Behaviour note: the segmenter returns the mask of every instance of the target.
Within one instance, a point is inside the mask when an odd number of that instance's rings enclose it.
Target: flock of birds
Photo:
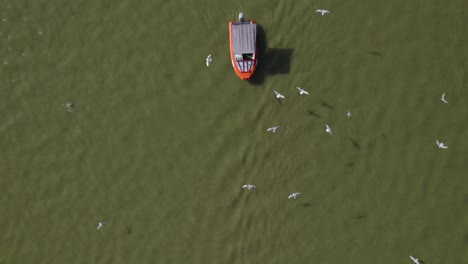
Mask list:
[[[280,127],[281,126],[275,126],[267,128],[266,132],[276,133]],[[287,98],[279,92],[277,91],[273,91],[276,98],[280,100]],[[296,87],[296,88],[299,92],[300,95],[309,95],[309,92],[308,92],[304,89],[300,87]],[[325,132],[330,135],[333,136],[333,132],[331,128],[328,124],[325,124]],[[295,199],[302,193],[298,192],[295,192],[289,195],[288,194],[288,199]],[[252,184],[246,184],[241,187],[249,190],[257,188],[256,187],[256,186]],[[348,109],[345,115],[349,118],[347,119],[351,118],[352,114]],[[207,59],[207,64],[208,62],[208,57]],[[210,55],[209,58],[211,58]]]
[[[331,128],[328,124],[325,124],[325,132],[331,136],[333,136],[333,132]],[[436,143],[439,148],[445,149],[449,148],[443,142],[439,142],[439,140],[436,140]],[[288,194],[288,199],[295,199],[302,193],[298,192],[295,192],[289,195]],[[280,126],[272,126],[274,127],[267,128],[267,132],[276,133]],[[300,95],[309,95],[309,93],[305,90],[300,87],[296,87]],[[274,91],[275,97],[280,100],[287,98],[277,91]],[[252,184],[246,184],[241,187],[248,190],[257,188]],[[416,264],[421,264],[419,259],[414,257],[410,255],[410,259]],[[329,13],[331,11],[320,9],[316,11],[323,15]],[[449,104],[445,97],[445,93],[443,93],[441,99],[442,103]],[[347,118],[350,119],[352,116],[352,112],[348,109],[346,113]],[[207,67],[211,62],[211,55],[209,55],[207,59]]]
[[[331,128],[328,124],[325,124],[325,132],[331,136],[333,136],[333,132]],[[65,107],[68,111],[72,111],[74,106],[73,102],[66,102]],[[439,140],[436,140],[436,145],[437,143],[438,148],[445,149],[449,148],[443,142],[439,142]],[[298,192],[295,192],[288,195],[288,199],[295,199],[302,193]],[[211,53],[206,58],[206,66],[209,67],[213,61]],[[300,87],[296,87],[300,95],[308,95],[310,93]],[[256,186],[252,184],[246,184],[241,187],[248,190],[256,189]],[[325,9],[317,9],[316,12],[321,14],[322,16],[326,14],[330,14],[331,12]],[[280,126],[272,126],[274,127],[267,128],[267,132],[276,133]],[[278,99],[285,99],[286,97],[277,91],[274,91],[275,97]],[[102,229],[107,222],[98,222],[97,230]],[[410,259],[416,264],[420,264],[420,260],[410,255]],[[443,93],[441,99],[442,103],[448,104],[448,102],[445,98],[445,93]],[[352,113],[348,109],[346,113],[347,118],[349,119],[352,117]]]
[[[333,132],[331,126],[325,123],[325,132],[331,136],[333,136]],[[281,126],[275,126],[267,128],[267,132],[276,133]],[[436,142],[438,148],[445,149],[449,148],[445,144],[437,139]],[[296,87],[300,95],[309,95],[309,93],[304,89],[300,87]],[[287,98],[279,92],[274,90],[275,97],[280,100]],[[212,62],[212,56],[210,53],[206,58],[206,66],[209,67]],[[251,184],[246,184],[241,187],[249,190],[257,188],[256,186]],[[315,11],[323,15],[331,13],[329,10],[323,9],[319,9]],[[296,192],[289,195],[287,199],[296,199],[300,193]],[[441,99],[443,103],[448,104],[448,102],[445,98],[445,93],[443,93]],[[351,111],[348,109],[346,113],[347,118],[350,119],[352,115]]]
[[[67,111],[73,111],[74,103],[69,101],[64,105]],[[333,136],[333,132],[331,127],[327,124],[325,124],[325,132],[331,136]],[[274,127],[267,128],[267,132],[276,133],[281,126],[272,126]],[[442,142],[436,139],[436,143],[438,148],[445,149],[449,148]],[[300,87],[296,87],[300,95],[309,95],[309,93],[304,89]],[[252,184],[246,184],[241,187],[248,190],[256,189],[256,186]],[[289,195],[288,194],[288,199],[295,199],[302,193],[298,192],[295,192]],[[210,53],[206,58],[206,66],[209,67],[212,62],[212,56]],[[274,91],[275,97],[280,100],[287,98],[277,91]],[[332,13],[328,10],[323,9],[319,9],[315,11],[322,14],[322,15]],[[99,222],[97,228],[98,231],[103,228],[106,222]],[[445,93],[443,93],[441,99],[442,103],[449,104],[445,97]],[[410,257],[415,264],[420,264],[418,259],[411,256]],[[350,119],[352,115],[351,111],[348,109],[346,113],[347,118]]]
[[[331,127],[327,124],[325,124],[325,132],[331,136],[333,136],[333,133]],[[300,95],[309,95],[309,93],[305,90],[300,87],[296,87],[297,91],[298,90]],[[294,192],[288,196],[288,199],[295,199],[302,193],[298,192]],[[252,184],[246,184],[241,187],[248,190],[254,189],[257,187],[256,186]],[[267,132],[269,132],[276,133],[280,126],[272,126],[274,127],[267,128]],[[277,91],[274,91],[275,97],[278,99],[285,99],[286,97]],[[445,149],[449,148],[442,142],[438,142],[440,141],[436,140],[436,143],[439,148]],[[410,254],[410,259],[416,264],[421,264],[419,259],[414,257]],[[448,102],[445,98],[445,93],[443,93],[441,99],[442,103],[448,104]],[[347,118],[350,119],[352,115],[352,114],[348,109],[346,113]]]
[[[333,136],[333,133],[331,127],[327,124],[325,124],[325,132],[331,136]],[[288,199],[295,199],[302,193],[298,192],[294,192],[288,196]],[[257,187],[256,186],[252,184],[246,184],[241,187],[248,190],[254,189]],[[268,132],[276,133],[280,126],[275,126],[268,128],[267,131]],[[278,99],[285,99],[286,97],[277,91],[274,91],[275,97]],[[442,142],[438,142],[440,141],[436,140],[436,143],[439,148],[445,149],[449,148]],[[309,95],[309,93],[300,87],[296,87],[299,92],[300,95]],[[410,259],[416,264],[421,264],[419,259],[414,257],[410,255]],[[448,104],[448,102],[445,98],[445,93],[443,93],[441,99],[442,103]],[[350,119],[352,115],[352,114],[348,109],[346,113],[347,118]]]

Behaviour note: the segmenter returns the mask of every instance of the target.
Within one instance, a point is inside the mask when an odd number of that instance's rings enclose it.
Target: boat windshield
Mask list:
[[[243,60],[253,60],[254,58],[254,54],[252,53],[244,53],[243,55],[242,53]]]

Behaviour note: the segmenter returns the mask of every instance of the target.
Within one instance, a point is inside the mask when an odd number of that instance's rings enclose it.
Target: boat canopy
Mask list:
[[[249,23],[233,23],[232,26],[233,48],[233,53],[236,55],[247,54],[251,54],[255,53],[256,45],[256,37],[257,25]]]

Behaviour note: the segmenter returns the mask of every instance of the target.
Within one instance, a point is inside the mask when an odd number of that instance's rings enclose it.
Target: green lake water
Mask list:
[[[373,264],[412,263],[408,255],[419,257],[425,264],[464,263],[468,261],[468,78],[468,2],[461,0],[415,0],[411,1],[263,0],[239,1],[79,0],[73,1],[43,0],[0,0],[1,16],[0,27],[0,153],[0,264],[44,263],[48,264],[95,263],[124,264],[137,263],[232,263],[325,264],[348,263]],[[228,21],[235,20],[240,11],[261,25],[258,42],[261,55],[257,74],[252,81],[241,81],[233,71],[229,55]],[[301,97],[295,87],[304,87],[311,94]],[[286,199],[291,192],[302,192],[296,201]],[[332,12],[324,17],[314,11],[322,7]],[[274,96],[275,89],[287,97],[279,103]],[[258,187],[249,191],[240,187],[250,182]],[[266,132],[267,127],[281,126],[276,134]],[[204,60],[211,53],[214,62],[207,68]],[[436,140],[444,142],[449,149],[437,149]],[[95,230],[99,221],[108,221],[103,230]],[[325,133],[325,124],[332,126],[333,137]],[[65,102],[74,102],[73,111],[66,111]],[[448,105],[439,100],[445,92]],[[346,118],[348,108],[354,116]]]

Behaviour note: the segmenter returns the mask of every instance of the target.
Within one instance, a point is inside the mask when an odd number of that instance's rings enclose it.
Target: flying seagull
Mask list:
[[[69,101],[65,103],[64,106],[65,107],[67,111],[72,112],[74,108],[74,106],[75,106],[73,102]]]
[[[268,128],[267,131],[275,133],[276,131],[280,126],[275,126]]]
[[[331,13],[329,10],[324,9],[317,9],[316,12],[321,13],[322,17],[324,14]]]
[[[440,141],[436,140],[436,144],[437,144],[439,148],[447,149],[449,147],[443,144],[445,143],[441,142],[438,142]]]
[[[206,59],[206,66],[209,67],[212,61],[212,56],[213,55],[209,54]]]
[[[108,222],[99,222],[97,228],[97,230],[99,230],[104,227],[104,225]]]
[[[300,87],[296,87],[301,95],[305,95],[303,94],[308,95],[309,93]]]
[[[256,188],[256,186],[251,184],[245,184],[247,185],[243,185],[242,188],[245,188],[249,190],[255,188]]]
[[[333,134],[331,129],[327,123],[326,125],[326,131],[325,129],[326,133],[327,133],[331,135],[332,137]]]
[[[285,97],[283,95],[276,91],[274,91],[274,92],[276,96],[276,98],[280,99],[284,99]]]
[[[416,264],[420,264],[419,259],[416,258],[412,256],[409,256],[412,261]]]
[[[349,120],[351,118],[352,114],[348,109],[346,114]]]
[[[448,104],[448,103],[445,98],[445,93],[443,93],[441,98],[441,102],[442,101],[447,104]]]
[[[296,199],[298,195],[302,194],[300,192],[296,192],[291,194],[288,196],[288,199]]]

